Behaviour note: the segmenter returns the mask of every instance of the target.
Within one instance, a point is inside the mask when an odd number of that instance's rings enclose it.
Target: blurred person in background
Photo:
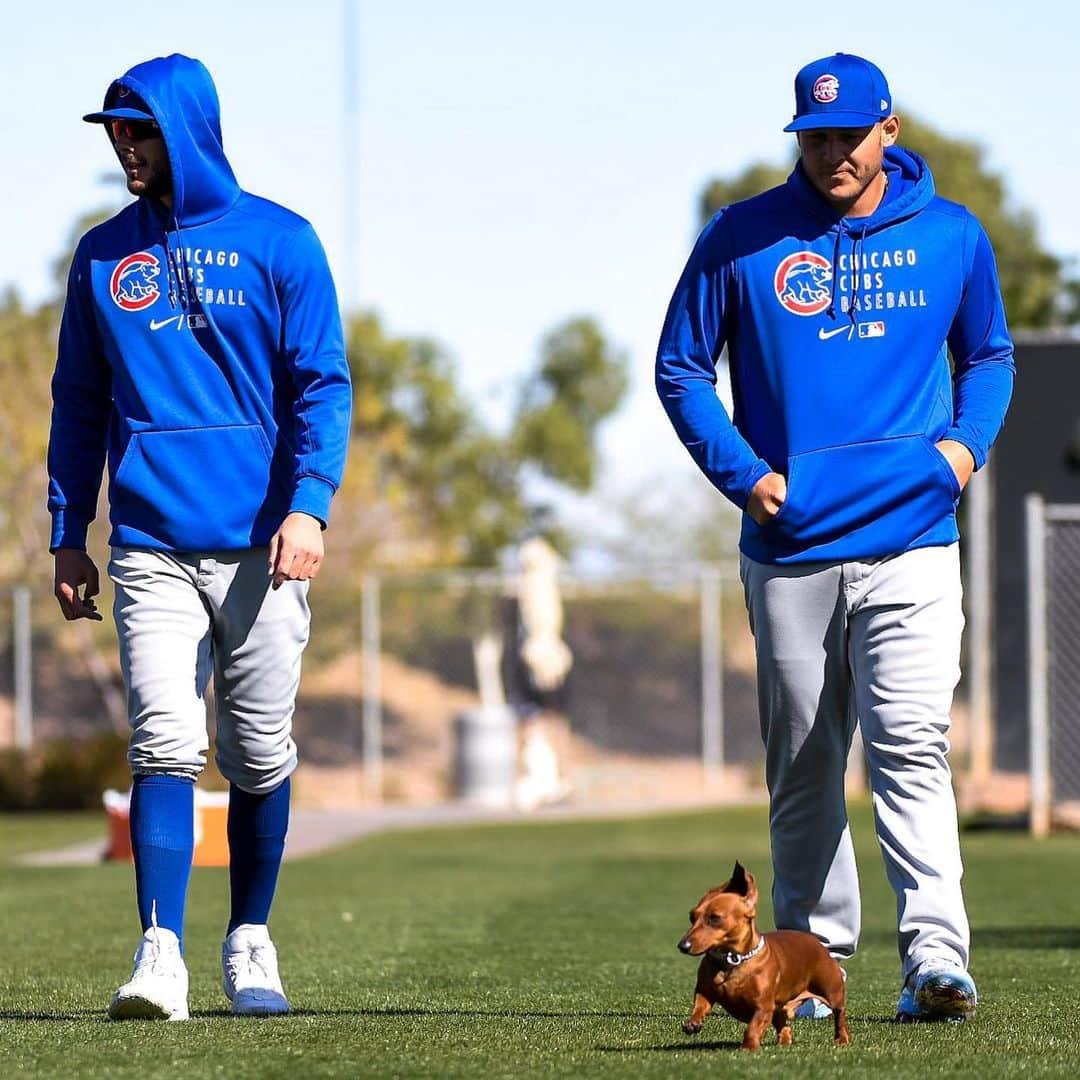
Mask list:
[[[854,955],[860,931],[859,886],[844,797],[844,771],[856,723],[865,745],[877,835],[897,902],[901,984],[897,1015],[901,1021],[962,1020],[974,1014],[978,995],[968,969],[970,935],[963,897],[956,806],[947,759],[951,701],[957,683],[963,622],[956,508],[963,489],[1000,431],[1012,390],[1014,364],[993,254],[984,229],[966,208],[938,197],[926,162],[897,144],[900,129],[885,76],[868,60],[840,53],[804,66],[795,80],[796,114],[785,130],[796,133],[801,156],[786,184],[721,210],[703,230],[671,300],[659,347],[655,379],[660,397],[681,440],[711,482],[742,511],[741,576],[756,646],[759,708],[765,747],[777,926],[813,932],[839,960]],[[726,346],[734,403],[730,419],[715,392],[717,360]],[[798,1015],[828,1015],[825,1004],[808,997]]]
[[[309,627],[308,588],[324,560],[323,531],[343,471],[350,426],[351,389],[334,286],[319,239],[304,218],[240,189],[223,149],[217,92],[205,66],[177,54],[137,65],[109,85],[102,109],[83,118],[103,126],[136,201],[80,239],[70,272],[55,373],[48,464],[56,595],[66,619],[97,618],[98,570],[85,548],[107,459],[115,614],[132,733],[128,753],[133,775],[130,816],[141,939],[131,979],[117,990],[108,1011],[111,1018],[187,1019],[188,975],[183,956],[184,909],[193,853],[194,786],[208,751],[204,695],[213,672],[217,710],[216,759],[230,786],[229,825],[231,912],[222,951],[224,986],[235,1014],[270,1015],[289,1011],[267,925],[289,823],[290,777],[298,761],[290,727]]]

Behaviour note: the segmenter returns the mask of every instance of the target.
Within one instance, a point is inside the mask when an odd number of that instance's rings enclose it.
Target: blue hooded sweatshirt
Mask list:
[[[744,510],[753,486],[771,470],[787,476],[787,497],[775,518],[762,527],[744,512],[740,550],[755,561],[774,564],[876,557],[957,541],[956,510],[960,489],[954,470],[934,444],[945,438],[965,444],[981,468],[1004,419],[1012,388],[1014,365],[992,250],[983,228],[965,208],[936,196],[930,171],[919,155],[893,146],[885,151],[886,195],[872,216],[839,219],[797,165],[786,184],[721,210],[703,230],[674,294],[661,336],[656,369],[656,387],[676,431],[702,471],[723,494]],[[717,361],[726,345],[734,406],[731,419],[715,393]]]
[[[85,548],[107,454],[112,545],[177,551],[235,550],[265,545],[290,511],[302,511],[326,523],[333,494],[342,477],[350,429],[351,389],[334,286],[320,242],[308,221],[271,202],[241,190],[223,151],[216,89],[206,68],[197,61],[177,54],[139,64],[109,86],[106,108],[138,95],[163,132],[173,177],[173,208],[145,196],[81,238],[72,263],[53,385],[53,411],[49,453],[51,547]]]

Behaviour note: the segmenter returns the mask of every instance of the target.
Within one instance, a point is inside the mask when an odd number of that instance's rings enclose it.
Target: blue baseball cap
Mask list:
[[[105,97],[103,110],[84,115],[83,120],[90,123],[107,123],[113,119],[127,119],[147,121],[155,121],[155,117],[141,97],[128,87],[119,82],[114,82],[109,88]]]
[[[837,53],[832,56],[811,62],[798,71],[795,81],[796,112],[791,122],[783,130],[788,133],[819,128],[853,128],[870,126],[890,116],[892,99],[885,76],[872,62],[852,54]]]

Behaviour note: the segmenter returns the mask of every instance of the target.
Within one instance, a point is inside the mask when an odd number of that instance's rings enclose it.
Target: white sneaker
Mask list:
[[[115,1020],[142,1019],[151,1020],[181,1021],[189,1019],[188,996],[189,979],[176,934],[168,929],[153,926],[146,931],[134,956],[134,969],[130,980],[118,988],[108,1008],[109,1018]]]
[[[290,1008],[280,980],[276,951],[265,925],[242,924],[229,934],[222,945],[222,962],[224,990],[232,1005],[233,1015],[260,1016],[281,1015],[289,1012]]]

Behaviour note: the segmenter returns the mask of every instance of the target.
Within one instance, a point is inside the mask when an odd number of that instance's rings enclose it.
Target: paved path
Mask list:
[[[698,799],[664,803],[620,802],[585,804],[566,803],[525,812],[512,809],[492,808],[456,802],[421,806],[393,805],[337,809],[296,808],[291,816],[286,858],[291,860],[322,852],[370,834],[398,829],[476,824],[555,820],[579,820],[612,817],[628,817],[732,805],[731,801]],[[102,816],[102,839],[54,850],[26,854],[14,859],[16,863],[33,866],[90,865],[103,861],[105,820]]]

